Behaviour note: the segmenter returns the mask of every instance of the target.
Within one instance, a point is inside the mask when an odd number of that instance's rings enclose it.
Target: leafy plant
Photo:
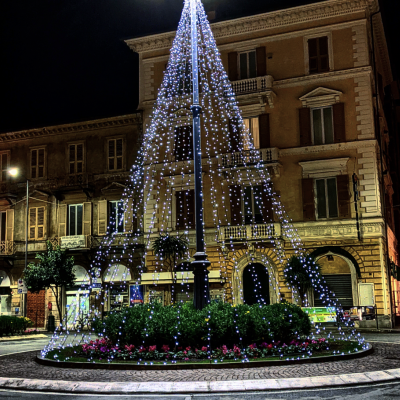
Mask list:
[[[297,288],[300,298],[302,304],[306,304],[306,298],[307,292],[315,286],[315,283],[321,279],[320,271],[320,267],[316,261],[312,257],[308,256],[304,257],[292,256],[287,263],[284,271],[285,279],[285,283],[292,287]]]
[[[73,271],[74,263],[74,258],[67,255],[67,251],[61,250],[60,246],[53,246],[49,240],[47,243],[47,251],[43,253],[37,253],[35,258],[39,261],[36,263],[29,263],[24,274],[24,279],[28,288],[31,292],[36,293],[42,290],[50,288],[54,295],[58,312],[61,320],[62,316],[61,301],[61,288],[64,286],[73,285],[75,279],[75,275]]]
[[[152,248],[156,256],[161,260],[167,261],[166,265],[167,271],[171,272],[173,282],[175,278],[174,271],[176,267],[177,260],[182,259],[188,251],[189,244],[187,240],[183,235],[177,236],[172,236],[168,233],[160,233],[159,237],[154,241]],[[170,292],[172,294],[174,293],[171,289]],[[175,299],[171,299],[173,303]]]
[[[12,335],[18,333],[22,333],[29,327],[33,325],[32,321],[28,318],[24,317],[10,316],[2,315],[4,316],[0,316],[0,337],[4,335]]]

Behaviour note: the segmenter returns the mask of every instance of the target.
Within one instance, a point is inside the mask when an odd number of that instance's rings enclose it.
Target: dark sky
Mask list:
[[[3,105],[0,109],[0,133],[125,114],[134,112],[137,105],[138,70],[137,57],[124,43],[123,39],[176,29],[184,0],[0,0],[0,91]],[[203,0],[207,10],[214,2],[217,12],[217,20],[221,20],[310,3],[306,0]],[[398,55],[400,32],[398,18],[400,11],[400,0],[381,0],[386,24],[387,35],[390,42],[396,75],[400,76]]]

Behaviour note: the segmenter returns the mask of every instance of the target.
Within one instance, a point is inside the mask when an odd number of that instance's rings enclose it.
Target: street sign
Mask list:
[[[27,294],[28,291],[24,281],[23,279],[19,279],[18,282],[17,286],[17,290],[18,294]]]

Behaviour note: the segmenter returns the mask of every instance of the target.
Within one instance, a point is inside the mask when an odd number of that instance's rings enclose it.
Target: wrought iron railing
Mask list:
[[[245,150],[241,152],[230,153],[222,155],[219,162],[220,166],[224,168],[234,166],[246,165],[250,165],[260,163],[270,163],[278,161],[279,155],[277,148],[266,148],[262,149]]]
[[[16,246],[15,245],[14,241],[1,241],[0,244],[0,255],[9,255],[14,254]]]

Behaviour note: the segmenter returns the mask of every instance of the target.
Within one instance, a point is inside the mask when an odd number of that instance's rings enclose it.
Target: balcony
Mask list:
[[[0,244],[0,255],[11,255],[15,253],[16,247],[13,241],[1,241]]]
[[[271,75],[266,76],[258,77],[240,80],[232,82],[232,87],[234,92],[237,96],[240,95],[254,93],[265,92],[272,89],[273,79]]]
[[[220,242],[225,241],[235,241],[268,240],[273,238],[277,238],[281,237],[281,227],[279,223],[272,223],[268,224],[256,224],[252,225],[232,226],[226,226],[219,229],[218,237]]]
[[[263,149],[246,150],[241,152],[230,153],[222,155],[219,159],[219,168],[228,168],[236,166],[250,165],[259,164],[257,163],[268,164],[277,163],[279,156],[279,148],[267,148]]]

